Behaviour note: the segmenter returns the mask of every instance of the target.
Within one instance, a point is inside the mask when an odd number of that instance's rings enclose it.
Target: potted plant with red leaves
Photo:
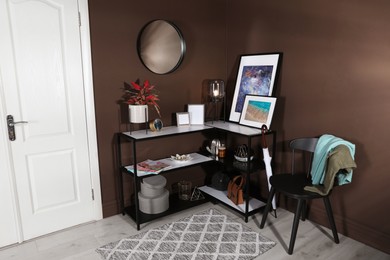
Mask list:
[[[161,117],[159,104],[158,106],[157,102],[159,99],[154,85],[150,84],[149,80],[145,80],[141,86],[139,78],[138,80],[129,84],[125,82],[124,87],[125,94],[124,95],[124,100],[129,106],[129,116],[130,122],[135,123],[142,123],[148,121],[148,106],[152,105],[160,117]]]

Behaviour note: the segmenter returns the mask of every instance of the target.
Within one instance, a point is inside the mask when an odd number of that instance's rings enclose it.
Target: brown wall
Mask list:
[[[172,125],[172,113],[185,111],[185,105],[192,103],[200,103],[202,85],[205,80],[216,78],[226,79],[225,0],[219,0],[210,2],[206,0],[178,1],[180,0],[160,1],[145,0],[139,1],[117,0],[113,1],[95,0],[89,2],[94,85],[99,156],[104,217],[119,213],[117,192],[115,143],[114,134],[123,131],[128,131],[129,126],[121,114],[120,104],[116,104],[122,95],[123,81],[130,82],[139,78],[143,80],[148,79],[154,84],[159,92],[162,120],[165,125]],[[143,66],[138,57],[136,50],[136,42],[139,31],[148,22],[155,19],[165,19],[174,23],[179,27],[185,38],[187,51],[182,64],[176,72],[166,75],[157,75],[152,73]],[[200,147],[196,141],[199,136],[187,136],[194,143],[183,140],[163,139],[157,144],[153,143],[142,149],[144,154],[139,154],[139,159],[146,158],[152,154],[166,156],[166,150],[178,152],[191,151],[191,146]],[[150,118],[157,117],[157,113],[151,112]]]
[[[227,43],[229,88],[233,88],[238,64],[238,55],[243,54],[280,51],[284,53],[279,83],[276,90],[277,101],[272,128],[278,131],[278,172],[285,170],[289,163],[281,165],[286,156],[279,151],[286,150],[286,142],[296,137],[315,136],[327,133],[347,139],[356,144],[356,160],[358,167],[354,173],[352,184],[335,188],[332,197],[332,202],[339,232],[363,242],[390,252],[390,240],[389,207],[390,195],[389,188],[390,176],[388,168],[390,138],[388,134],[390,129],[390,35],[389,31],[390,21],[390,2],[377,0],[373,1],[269,1],[247,0],[241,1],[227,0]],[[311,207],[311,219],[327,225],[322,203],[318,201]]]
[[[390,2],[385,0],[363,1],[311,1],[207,0],[133,1],[119,0],[113,1],[95,0],[90,2],[90,13],[96,112],[104,217],[118,213],[118,208],[114,140],[114,133],[128,130],[128,125],[120,115],[120,107],[117,103],[122,94],[123,81],[129,81],[149,79],[155,84],[160,92],[163,121],[166,125],[172,124],[171,115],[176,112],[184,111],[186,103],[200,103],[202,83],[207,79],[216,78],[227,79],[228,101],[231,100],[240,54],[271,52],[279,51],[284,53],[279,81],[276,88],[277,103],[272,128],[278,131],[277,164],[275,171],[281,172],[289,165],[286,144],[292,138],[304,136],[315,136],[328,133],[347,139],[356,144],[356,160],[359,167],[355,170],[352,184],[336,188],[331,196],[339,232],[385,251],[389,252],[390,237],[389,208],[390,193],[387,186],[390,181],[387,167],[390,121],[390,101],[390,90],[386,88],[390,80],[390,34],[388,34]],[[175,23],[182,31],[187,43],[187,52],[182,65],[176,72],[166,75],[153,74],[143,67],[136,54],[136,37],[143,25],[152,19],[166,19]],[[145,153],[163,154],[166,149],[173,149],[181,142],[180,152],[198,145],[196,135],[190,138],[195,144],[184,139],[179,142],[164,141],[144,145]],[[310,219],[327,226],[321,201],[312,205]]]

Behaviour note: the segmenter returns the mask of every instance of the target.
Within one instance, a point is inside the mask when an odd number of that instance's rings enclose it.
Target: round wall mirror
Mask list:
[[[180,31],[173,23],[163,20],[154,20],[145,25],[139,34],[137,44],[138,54],[143,64],[151,71],[157,74],[166,74],[172,72],[178,68],[183,59],[185,51],[185,44],[184,39]]]

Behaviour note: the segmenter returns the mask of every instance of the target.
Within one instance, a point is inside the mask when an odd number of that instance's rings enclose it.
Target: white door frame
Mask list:
[[[90,171],[91,183],[94,193],[94,199],[93,204],[94,210],[93,215],[95,220],[103,219],[101,198],[100,177],[96,129],[94,98],[93,86],[91,53],[90,34],[88,8],[88,0],[78,0],[80,16],[80,34],[81,42],[83,74],[84,92],[86,117],[87,129]],[[0,166],[1,171],[5,170],[10,180],[11,191],[14,198],[13,201],[14,215],[18,217],[15,223],[18,230],[18,242],[22,242],[23,238],[20,226],[20,216],[18,211],[18,207],[15,178],[10,166],[11,158],[11,151],[8,137],[6,121],[6,110],[4,106],[4,102],[0,102],[0,116],[2,117],[0,121],[0,154],[2,159],[4,159]],[[0,100],[4,100],[5,96],[0,90]],[[0,76],[0,84],[2,84],[1,79],[1,73]]]
[[[94,193],[94,212],[95,220],[103,219],[101,195],[100,176],[98,153],[95,114],[93,82],[91,49],[90,36],[89,18],[88,5],[88,0],[79,0],[80,24],[81,22],[80,31],[83,68],[83,76],[85,96],[86,113],[87,129],[89,153],[91,182]]]

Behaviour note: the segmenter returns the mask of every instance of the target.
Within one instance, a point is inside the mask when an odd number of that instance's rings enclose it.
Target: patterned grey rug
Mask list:
[[[244,260],[252,259],[272,248],[276,243],[245,226],[233,220],[229,217],[214,209],[207,210],[168,224],[158,227],[101,247],[96,250],[104,259],[109,260],[139,259],[140,260],[152,259],[159,260],[212,260],[231,260],[235,259]]]

